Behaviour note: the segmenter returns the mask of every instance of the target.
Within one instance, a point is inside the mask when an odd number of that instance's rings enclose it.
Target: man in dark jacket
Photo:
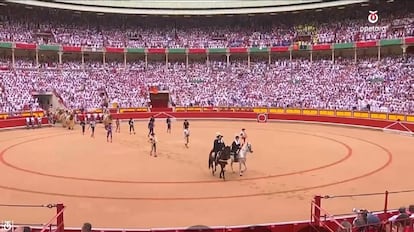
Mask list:
[[[215,155],[215,159],[217,156],[218,152],[222,151],[224,149],[225,145],[225,144],[222,138],[224,137],[218,132],[217,134],[216,132],[216,139],[214,141],[213,147],[213,151]]]
[[[234,157],[234,161],[237,162],[237,156],[241,148],[241,145],[239,140],[239,136],[236,136],[234,141],[232,142],[231,149],[231,155],[235,156]]]

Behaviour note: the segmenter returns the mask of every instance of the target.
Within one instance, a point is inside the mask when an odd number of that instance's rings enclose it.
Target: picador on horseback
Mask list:
[[[241,148],[241,146],[240,139],[238,135],[236,135],[235,139],[232,143],[231,148],[231,154],[233,158],[234,162],[238,162],[238,155]]]
[[[209,166],[212,170],[213,176],[217,168],[215,167],[220,164],[220,178],[224,178],[222,179],[225,180],[225,167],[231,155],[231,147],[229,146],[225,146],[224,139],[223,141],[223,136],[219,133],[216,134],[216,138],[214,141],[213,148],[210,153],[209,156]]]
[[[216,159],[219,152],[220,152],[224,149],[225,145],[223,138],[223,137],[220,132],[217,132],[216,135],[216,139],[215,139],[213,144],[213,148],[212,152],[214,152],[214,159]]]

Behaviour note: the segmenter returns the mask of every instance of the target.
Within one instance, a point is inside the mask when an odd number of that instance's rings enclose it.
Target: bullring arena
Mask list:
[[[414,184],[412,180],[414,132],[414,0],[167,0],[97,0],[91,1],[3,0],[0,6],[0,232],[329,232],[414,232]],[[222,147],[218,134],[222,134],[226,145],[230,146],[236,135],[243,135],[246,128],[247,144],[241,148]],[[219,157],[215,162],[225,164],[225,180],[209,169],[212,152]],[[149,155],[155,139],[147,136],[151,118],[155,118],[157,157]],[[239,174],[239,163],[231,164],[231,155],[242,161],[247,150],[247,170]],[[183,122],[189,119],[189,146],[185,145]],[[172,119],[172,133],[167,132],[166,118]],[[135,124],[135,134],[129,131],[132,120]],[[117,120],[121,120],[121,132],[116,131]],[[96,134],[92,138],[90,126],[96,126]],[[107,141],[106,134],[113,134],[113,141]],[[87,131],[82,135],[82,125],[86,125]]]
[[[74,227],[82,224],[85,218],[101,227],[113,228],[122,225],[126,228],[155,228],[188,227],[192,225],[221,226],[250,225],[284,221],[307,220],[310,215],[310,201],[316,195],[336,195],[381,192],[385,189],[396,190],[414,189],[412,182],[405,181],[414,160],[410,147],[414,144],[413,137],[369,129],[344,126],[271,120],[267,123],[259,123],[254,120],[222,119],[190,119],[191,136],[189,148],[185,148],[182,133],[182,120],[174,120],[171,134],[166,133],[165,118],[157,118],[155,130],[159,140],[158,157],[149,156],[149,145],[147,139],[147,120],[136,122],[136,135],[130,135],[126,123],[121,124],[121,133],[114,133],[113,143],[108,143],[103,125],[98,126],[95,138],[90,138],[88,130],[83,136],[78,125],[72,132],[58,125],[35,130],[27,129],[4,131],[0,133],[1,149],[1,200],[10,204],[40,202],[60,202],[65,204],[65,227]],[[237,163],[233,174],[227,165],[227,180],[223,181],[208,170],[207,159],[216,132],[220,131],[224,136],[226,143],[230,143],[243,126],[248,132],[248,140],[252,144],[254,153],[248,156],[248,171],[241,178],[237,173]],[[324,209],[337,214],[350,214],[353,207],[382,210],[383,196],[372,196],[368,198],[350,198],[327,200],[323,202]],[[7,208],[7,215],[15,221],[36,224],[54,215],[50,211],[42,209],[24,209],[26,213],[22,214],[19,208]],[[408,204],[412,192],[393,196],[388,207],[393,208]]]

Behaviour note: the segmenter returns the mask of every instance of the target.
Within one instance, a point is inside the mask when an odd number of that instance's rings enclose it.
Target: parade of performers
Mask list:
[[[183,129],[189,129],[189,125],[190,125],[187,119],[185,119],[183,123]]]
[[[168,116],[166,120],[167,128],[167,133],[171,133],[171,118],[169,117]]]
[[[189,128],[189,123],[187,119],[185,119],[183,123],[184,137],[185,143],[185,147],[188,148],[189,140],[190,133]]]
[[[154,157],[157,157],[156,145],[157,143],[158,142],[154,132],[153,132],[150,134],[149,141],[151,145],[151,147],[150,156],[154,155]]]
[[[42,125],[42,118],[43,117],[39,116],[37,118],[37,122],[39,129]]]
[[[242,151],[244,147],[248,147],[252,146],[247,142],[247,133],[245,128],[242,128],[240,132],[236,134],[229,148],[230,152],[231,160],[231,165],[234,162],[239,162],[242,158]],[[155,128],[155,117],[150,117],[148,124],[149,133],[148,134],[148,141],[150,144],[150,156],[158,157],[157,146],[158,140],[155,134],[154,128]],[[85,133],[85,128],[88,123],[89,125],[88,130],[91,129],[91,138],[95,138],[95,133],[96,123],[100,120],[96,115],[90,115],[90,116],[79,119],[79,124],[82,130],[82,135],[86,134]],[[224,140],[224,136],[219,132],[217,132],[213,143],[213,147],[210,154],[214,154],[214,160],[217,156],[220,152],[223,152],[226,146]],[[190,123],[186,118],[183,122],[183,128],[184,142],[185,148],[189,148],[190,136]],[[106,138],[108,143],[113,143],[113,123],[109,122],[105,127],[106,133]],[[171,134],[171,127],[172,121],[170,115],[165,120],[167,129],[166,132],[167,134]],[[128,120],[129,132],[130,134],[135,133],[135,129],[133,117]],[[119,118],[115,119],[116,133],[120,133],[121,122]],[[26,121],[28,121],[28,125],[30,125],[30,119]]]
[[[85,133],[85,129],[86,123],[84,118],[82,121],[81,119],[80,125],[82,128],[82,135],[86,134]]]
[[[240,133],[240,137],[241,137],[243,143],[245,143],[247,138],[247,134],[245,128],[243,128]]]
[[[225,144],[223,138],[223,137],[220,132],[217,132],[216,135],[216,137],[214,141],[213,146],[214,158],[216,158],[218,153],[218,152],[222,151],[225,146]]]
[[[37,126],[39,128],[40,128],[42,124],[41,120],[43,119],[40,117],[36,117],[32,116],[30,117],[26,117],[26,127],[27,129],[31,128],[33,129]]]
[[[116,120],[116,131],[114,132],[119,133],[120,133],[120,121],[118,117]]]
[[[188,148],[189,140],[190,133],[189,129],[184,129],[184,133],[185,147]]]
[[[106,126],[107,134],[107,142],[113,143],[112,142],[112,123],[110,123]]]
[[[132,131],[134,135],[135,134],[134,121],[131,117],[128,123],[129,125],[129,132],[131,136]]]
[[[154,133],[155,122],[155,118],[153,117],[151,117],[148,124],[149,134],[148,132],[148,137],[152,134]]]
[[[235,139],[232,143],[231,148],[231,153],[234,158],[234,161],[237,162],[237,155],[238,155],[241,148],[241,145],[240,140],[238,134],[237,136],[236,134]]]
[[[94,138],[95,133],[95,129],[96,123],[95,119],[93,119],[90,121],[89,128],[87,129],[91,129],[91,137]]]

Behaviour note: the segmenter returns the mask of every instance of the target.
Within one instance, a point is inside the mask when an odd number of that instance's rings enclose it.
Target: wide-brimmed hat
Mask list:
[[[223,137],[221,133],[220,132],[216,132],[216,136],[219,137],[219,136]]]

